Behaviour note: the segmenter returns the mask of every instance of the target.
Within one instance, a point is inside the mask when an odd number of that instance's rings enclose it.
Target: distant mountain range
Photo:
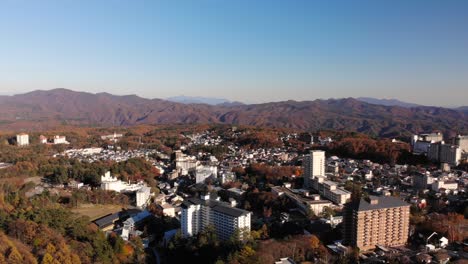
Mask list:
[[[176,96],[174,97],[170,97],[165,99],[172,102],[174,102],[186,104],[198,104],[219,105],[232,106],[235,105],[240,105],[244,104],[240,102],[231,101],[227,99],[220,98],[202,97],[181,96]]]
[[[45,129],[60,124],[103,126],[127,126],[141,124],[200,124],[215,123],[294,128],[313,131],[326,129],[356,131],[374,135],[392,137],[414,133],[438,130],[449,134],[460,133],[468,133],[468,116],[466,111],[437,107],[418,106],[410,108],[398,106],[388,106],[368,103],[352,98],[306,101],[287,101],[261,104],[217,105],[172,102],[167,100],[142,98],[135,95],[117,96],[106,93],[93,94],[62,89],[55,89],[47,91],[37,91],[11,96],[0,96],[0,130],[24,131]]]
[[[412,107],[416,107],[423,106],[417,104],[405,102],[395,99],[380,99],[368,97],[360,97],[355,99],[372,104],[382,105],[389,106],[398,106],[408,108]]]

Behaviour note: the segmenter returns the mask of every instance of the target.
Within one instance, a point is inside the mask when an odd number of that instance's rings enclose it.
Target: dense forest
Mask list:
[[[15,185],[8,183],[0,184],[0,263],[79,263],[140,263],[144,261],[143,246],[138,239],[129,243],[125,242],[118,236],[113,235],[106,237],[104,233],[98,230],[94,224],[90,223],[89,218],[76,215],[58,202],[59,197],[46,192],[28,199],[24,194],[27,189],[26,185]]]

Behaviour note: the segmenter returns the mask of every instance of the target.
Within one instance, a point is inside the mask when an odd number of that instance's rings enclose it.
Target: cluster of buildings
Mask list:
[[[123,151],[124,150],[114,150],[106,149],[99,147],[94,147],[92,148],[74,149],[70,149],[66,150],[62,153],[57,154],[54,156],[65,156],[69,158],[73,158],[82,161],[93,162],[103,160],[110,160],[118,162],[126,161],[126,160],[134,158],[144,158],[150,160],[150,155],[157,155],[162,154],[154,149],[139,149]],[[152,163],[156,160],[151,159]]]
[[[54,145],[61,144],[70,144],[66,139],[66,137],[64,136],[55,135],[50,141],[46,136],[42,135],[40,135],[39,140],[40,143],[43,144],[56,144]]]
[[[65,136],[56,135],[49,140],[46,136],[40,134],[39,139],[39,143],[44,144],[56,144],[54,145],[61,144],[71,144],[67,141]],[[30,139],[29,134],[25,133],[21,133],[16,135],[16,142],[18,146],[26,146],[30,144]]]
[[[109,214],[94,220],[93,222],[101,231],[106,232],[114,232],[118,234],[127,242],[131,237],[139,237],[144,233],[140,229],[150,220],[153,215],[149,211],[145,210],[141,211],[137,209],[129,209]],[[149,238],[144,238],[143,241],[144,246],[147,247],[148,246]]]
[[[460,191],[464,191],[463,187],[468,181],[467,175],[461,175],[461,177],[457,174],[438,171],[432,172],[427,171],[423,172],[414,172],[412,178],[412,184],[415,189],[421,191],[430,190],[437,193],[451,193],[456,194]]]
[[[310,154],[305,156],[303,160],[303,168],[304,188],[312,189],[327,199],[338,205],[342,205],[348,201],[351,197],[351,193],[342,188],[338,187],[338,183],[328,180],[325,174],[326,163],[325,152],[320,150],[315,150],[310,152]]]
[[[392,165],[375,163],[368,160],[355,160],[333,156],[326,159],[324,151],[314,150],[303,156],[299,155],[297,150],[286,147],[244,149],[225,139],[207,132],[185,136],[192,141],[174,152],[172,159],[155,150],[141,149],[125,151],[98,148],[72,149],[60,154],[69,157],[91,162],[102,160],[123,161],[141,156],[149,161],[164,174],[158,180],[159,195],[153,196],[150,187],[143,183],[128,183],[111,176],[109,172],[101,177],[100,189],[134,194],[136,206],[143,210],[152,200],[165,216],[176,218],[180,223],[180,232],[185,237],[194,236],[210,226],[214,227],[218,238],[225,241],[236,235],[243,240],[245,232],[250,231],[253,221],[279,221],[283,223],[289,221],[289,215],[298,210],[305,216],[310,212],[322,218],[316,222],[328,223],[334,228],[341,223],[343,230],[343,240],[329,246],[332,251],[345,252],[347,246],[358,247],[363,253],[378,248],[386,250],[390,248],[406,246],[410,233],[410,203],[423,207],[426,202],[419,193],[435,192],[435,197],[447,198],[453,201],[462,200],[468,181],[468,173],[451,170],[447,165],[436,171],[410,171],[407,165]],[[262,183],[235,183],[227,187],[223,185],[237,180],[233,168],[245,168],[254,162],[280,166],[285,165],[294,166],[302,160],[304,185],[293,175],[283,175],[290,178],[280,186],[271,186],[271,192],[278,197],[287,197],[288,207],[271,217],[254,216],[254,213],[240,208],[247,192],[255,188],[269,191]],[[434,160],[456,166],[467,152],[468,140],[466,136],[457,136],[451,144],[445,144],[440,133],[416,135],[412,141],[414,154],[425,155]],[[94,221],[100,229],[117,231],[125,240],[141,234],[141,227],[152,215],[147,211],[139,211],[123,216],[122,212],[108,215]],[[217,146],[221,144],[229,151],[219,159],[211,153],[198,153],[189,156],[183,152],[193,146]],[[314,144],[327,144],[333,140],[329,138],[315,138],[309,135],[289,134],[280,139],[287,140],[293,138]],[[350,185],[358,182],[364,191],[363,197],[352,197]],[[100,138],[115,142],[123,136],[115,133]],[[17,137],[18,145],[28,142],[28,136]],[[80,188],[79,183],[70,183],[71,187]],[[330,211],[339,215],[335,216],[328,215]],[[233,130],[234,137],[240,133]],[[289,208],[290,202],[296,206]],[[207,192],[212,194],[198,196]]]
[[[445,163],[456,166],[463,160],[467,160],[468,150],[468,136],[459,135],[451,140],[453,143],[446,143],[443,139],[443,135],[439,132],[434,133],[415,135],[412,137],[411,144],[413,149],[413,153],[419,155],[426,155],[429,160],[436,162]]]
[[[133,184],[124,182],[120,180],[115,177],[111,176],[110,172],[106,172],[105,175],[101,176],[101,190],[112,191],[127,193],[135,193],[136,197],[136,207],[144,208],[149,202],[152,195],[151,192],[151,188],[147,186],[144,182],[140,182]]]

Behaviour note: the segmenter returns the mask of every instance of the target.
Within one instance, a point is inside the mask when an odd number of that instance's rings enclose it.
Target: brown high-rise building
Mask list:
[[[371,196],[368,198],[346,204],[344,212],[343,226],[344,236],[344,243],[348,245],[357,247],[362,251],[373,249],[378,245],[385,246],[401,246],[406,244],[408,238],[409,230],[410,205],[398,198],[386,196],[379,197],[375,196]]]

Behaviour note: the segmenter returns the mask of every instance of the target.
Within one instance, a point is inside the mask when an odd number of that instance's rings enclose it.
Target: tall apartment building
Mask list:
[[[444,163],[446,163],[457,166],[460,162],[462,158],[462,151],[460,147],[456,145],[447,144],[443,141],[431,144],[428,150],[428,159],[434,161]]]
[[[303,167],[304,171],[303,173],[304,181],[304,185],[307,189],[311,187],[311,182],[315,175],[316,176],[324,176],[325,174],[325,167],[326,163],[325,156],[325,151],[318,150],[314,150],[310,152],[310,154],[305,156],[303,162]]]
[[[24,133],[21,133],[16,136],[17,145],[20,146],[25,146],[29,145],[29,135]]]
[[[454,144],[458,146],[461,149],[462,153],[468,153],[468,136],[466,135],[457,135],[459,136],[455,137],[455,141]]]
[[[411,142],[414,154],[422,154],[426,155],[428,154],[429,146],[433,143],[441,142],[443,139],[443,135],[439,132],[435,133],[425,134],[416,135],[413,135]]]
[[[357,202],[351,202],[345,205],[343,224],[344,240],[345,244],[358,247],[362,251],[373,249],[378,245],[385,246],[401,246],[407,243],[409,232],[410,205],[396,197],[386,196],[379,197],[375,196],[371,196],[367,199],[362,199]]]
[[[209,195],[205,195],[200,198],[190,198],[184,201],[182,205],[181,223],[182,235],[185,237],[190,237],[204,230],[207,226],[211,225],[215,227],[218,238],[222,240],[229,240],[237,230],[240,231],[240,239],[242,239],[242,231],[250,231],[251,225],[251,212],[244,210],[232,207],[227,203],[222,202],[215,200],[209,198]]]

